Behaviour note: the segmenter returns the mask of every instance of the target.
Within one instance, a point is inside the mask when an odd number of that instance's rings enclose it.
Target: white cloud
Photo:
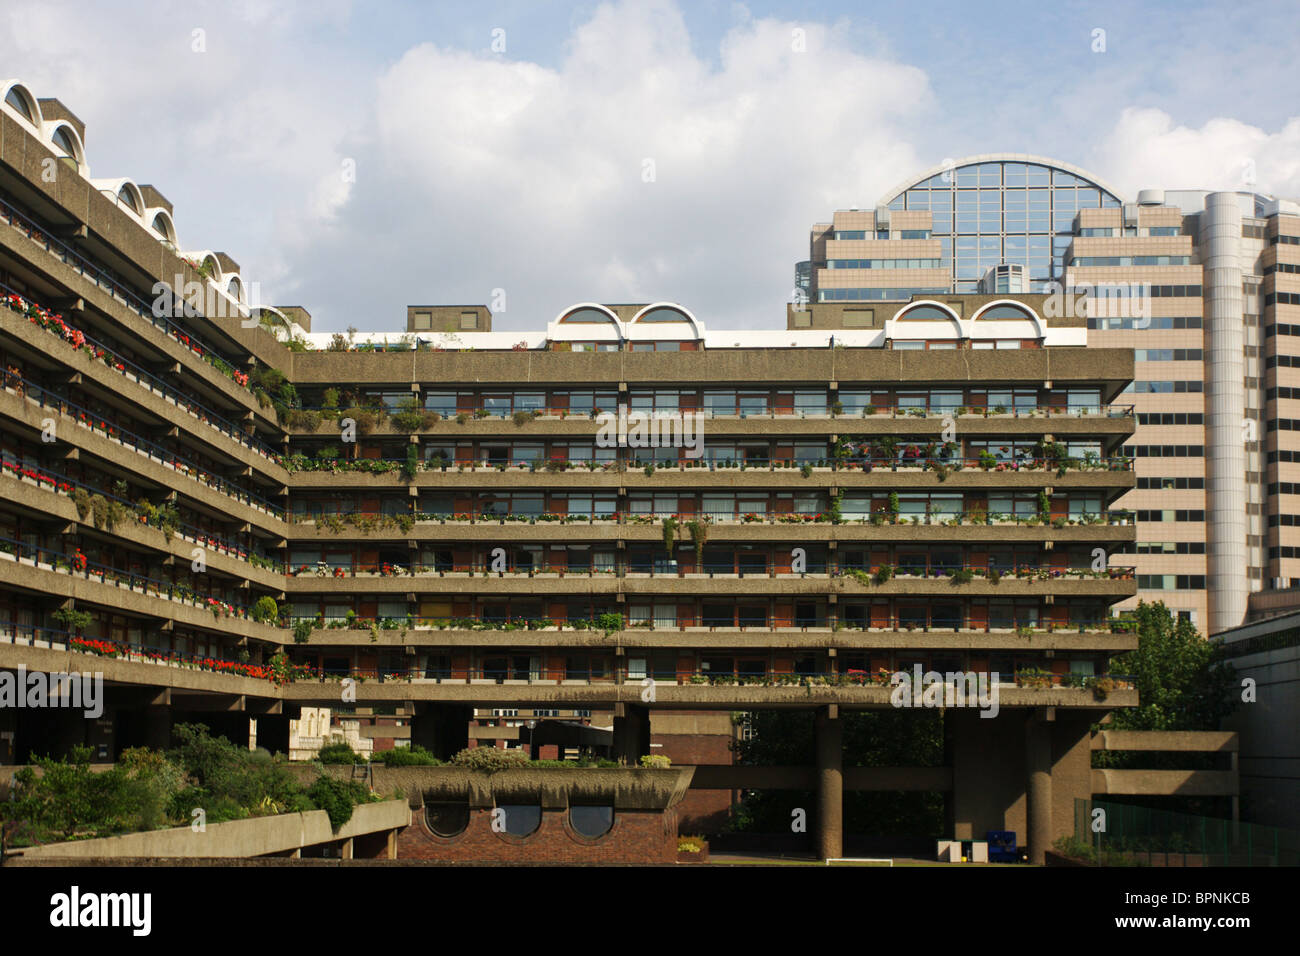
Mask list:
[[[1250,190],[1292,198],[1300,197],[1300,117],[1289,120],[1281,129],[1272,133],[1231,118],[1211,118],[1198,129],[1180,125],[1164,110],[1131,108],[1123,110],[1114,128],[1096,150],[1095,169],[1130,195],[1145,187],[1227,190]]]
[[[439,30],[402,32],[409,15],[385,17],[344,1],[145,3],[106,16],[97,5],[66,0],[11,0],[0,14],[0,58],[40,96],[57,96],[88,124],[87,150],[94,176],[126,175],[154,184],[173,201],[184,246],[227,250],[272,300],[304,304],[322,329],[401,327],[407,302],[487,302],[496,287],[507,290],[510,306],[498,328],[536,328],[571,301],[677,299],[714,327],[779,327],[810,225],[842,207],[871,207],[886,189],[950,155],[1029,148],[1077,163],[1128,192],[1146,186],[1236,188],[1244,159],[1253,159],[1259,190],[1300,197],[1300,120],[1285,121],[1273,132],[1232,119],[1205,120],[1179,92],[1153,110],[1122,107],[1151,101],[1110,73],[1062,75],[1053,108],[1027,115],[981,88],[981,111],[935,98],[929,71],[952,89],[971,53],[941,44],[925,52],[925,71],[889,54],[888,36],[863,20],[827,24],[756,17],[740,6],[708,46],[671,0],[609,3],[582,13],[563,42],[544,50],[516,16],[490,10],[491,21],[510,24],[509,53],[490,53],[485,31],[457,24]],[[207,53],[192,53],[191,32],[206,29]],[[794,28],[805,30],[806,53],[791,49]],[[654,182],[642,181],[646,160],[654,161]],[[355,183],[343,174],[348,160],[355,162]],[[994,81],[974,72],[965,83]]]

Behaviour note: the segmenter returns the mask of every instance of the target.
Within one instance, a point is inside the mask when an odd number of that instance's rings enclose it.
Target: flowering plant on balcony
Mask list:
[[[404,575],[408,572],[400,565],[386,563],[381,566],[381,574],[384,576],[397,576]]]
[[[346,573],[344,567],[337,567],[333,569],[333,576],[336,578],[343,578]]]
[[[75,570],[79,572],[85,572],[88,563],[86,555],[78,548],[72,560],[72,565]]]

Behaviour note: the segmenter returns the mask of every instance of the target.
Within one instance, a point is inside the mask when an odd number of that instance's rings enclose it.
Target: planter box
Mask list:
[[[707,841],[699,852],[691,852],[682,850],[678,850],[677,855],[677,863],[709,863],[709,849]]]

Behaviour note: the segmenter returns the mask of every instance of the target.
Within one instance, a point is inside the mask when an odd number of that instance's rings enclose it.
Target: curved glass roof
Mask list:
[[[1121,206],[1121,198],[1099,183],[1080,174],[1084,171],[1044,162],[994,159],[976,162],[961,162],[888,196],[885,203],[892,210],[929,210],[932,214],[932,237],[940,240],[943,262],[950,267],[952,287],[955,292],[978,292],[978,281],[989,269],[1003,262],[1024,264],[1032,291],[1039,291],[1048,280],[1063,273],[1063,255],[1070,242],[1074,217],[1079,209]]]

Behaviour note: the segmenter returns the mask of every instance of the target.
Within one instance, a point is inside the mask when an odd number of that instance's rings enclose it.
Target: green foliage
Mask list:
[[[678,525],[677,519],[671,517],[667,517],[662,520],[662,534],[665,551],[671,556],[674,546]]]
[[[272,623],[278,620],[279,614],[279,609],[275,600],[269,596],[261,596],[252,606],[250,614],[254,621],[262,623]]]
[[[213,738],[203,724],[178,724],[172,728],[176,745],[166,756],[183,770],[189,784],[175,795],[171,804],[171,817],[188,822],[192,808],[203,808],[209,823],[306,808],[311,805],[302,799],[302,789],[290,774],[284,761],[275,761],[237,746],[222,737]]]
[[[1118,730],[1218,730],[1220,720],[1235,711],[1237,700],[1234,691],[1237,681],[1235,669],[1216,658],[1217,644],[1203,638],[1190,621],[1177,619],[1162,602],[1141,602],[1133,613],[1138,633],[1138,648],[1112,659],[1108,668],[1112,674],[1131,675],[1135,680],[1141,705],[1116,711],[1108,728]]]
[[[332,829],[336,831],[351,819],[354,807],[358,804],[367,802],[369,798],[368,790],[357,781],[338,780],[322,774],[307,791],[306,795],[317,809],[324,810],[328,815]]]
[[[367,762],[364,756],[355,752],[346,741],[336,741],[325,745],[319,750],[318,758],[322,764],[330,764],[349,765]]]
[[[462,749],[452,757],[451,764],[477,771],[490,773],[510,769],[526,767],[530,763],[527,754],[521,749],[505,750],[489,746]]]
[[[65,608],[59,608],[52,613],[52,617],[67,630],[79,632],[91,626],[94,622],[94,616],[89,612],[81,611]]]
[[[295,643],[307,643],[310,639],[313,630],[315,626],[315,621],[303,619],[295,623],[293,629],[293,634]]]
[[[58,760],[48,757],[36,759],[40,774],[30,765],[14,774],[10,803],[0,803],[0,816],[7,820],[21,820],[29,824],[37,836],[66,840],[79,836],[96,836],[121,832],[127,828],[125,819],[129,814],[124,795],[125,772],[117,767],[102,773],[93,772],[90,767],[91,748],[83,746],[74,746],[69,757]]]
[[[417,446],[412,444],[407,447],[406,457],[402,464],[401,469],[402,475],[405,480],[410,481],[414,480],[417,475],[419,468],[419,463],[418,450]]]
[[[671,765],[671,761],[668,756],[660,754],[642,755],[639,760],[640,767],[650,769],[669,769]]]
[[[375,752],[372,758],[372,763],[381,763],[389,767],[412,766],[442,766],[443,762],[426,749],[417,745],[413,745],[408,748],[396,748],[389,750]]]

